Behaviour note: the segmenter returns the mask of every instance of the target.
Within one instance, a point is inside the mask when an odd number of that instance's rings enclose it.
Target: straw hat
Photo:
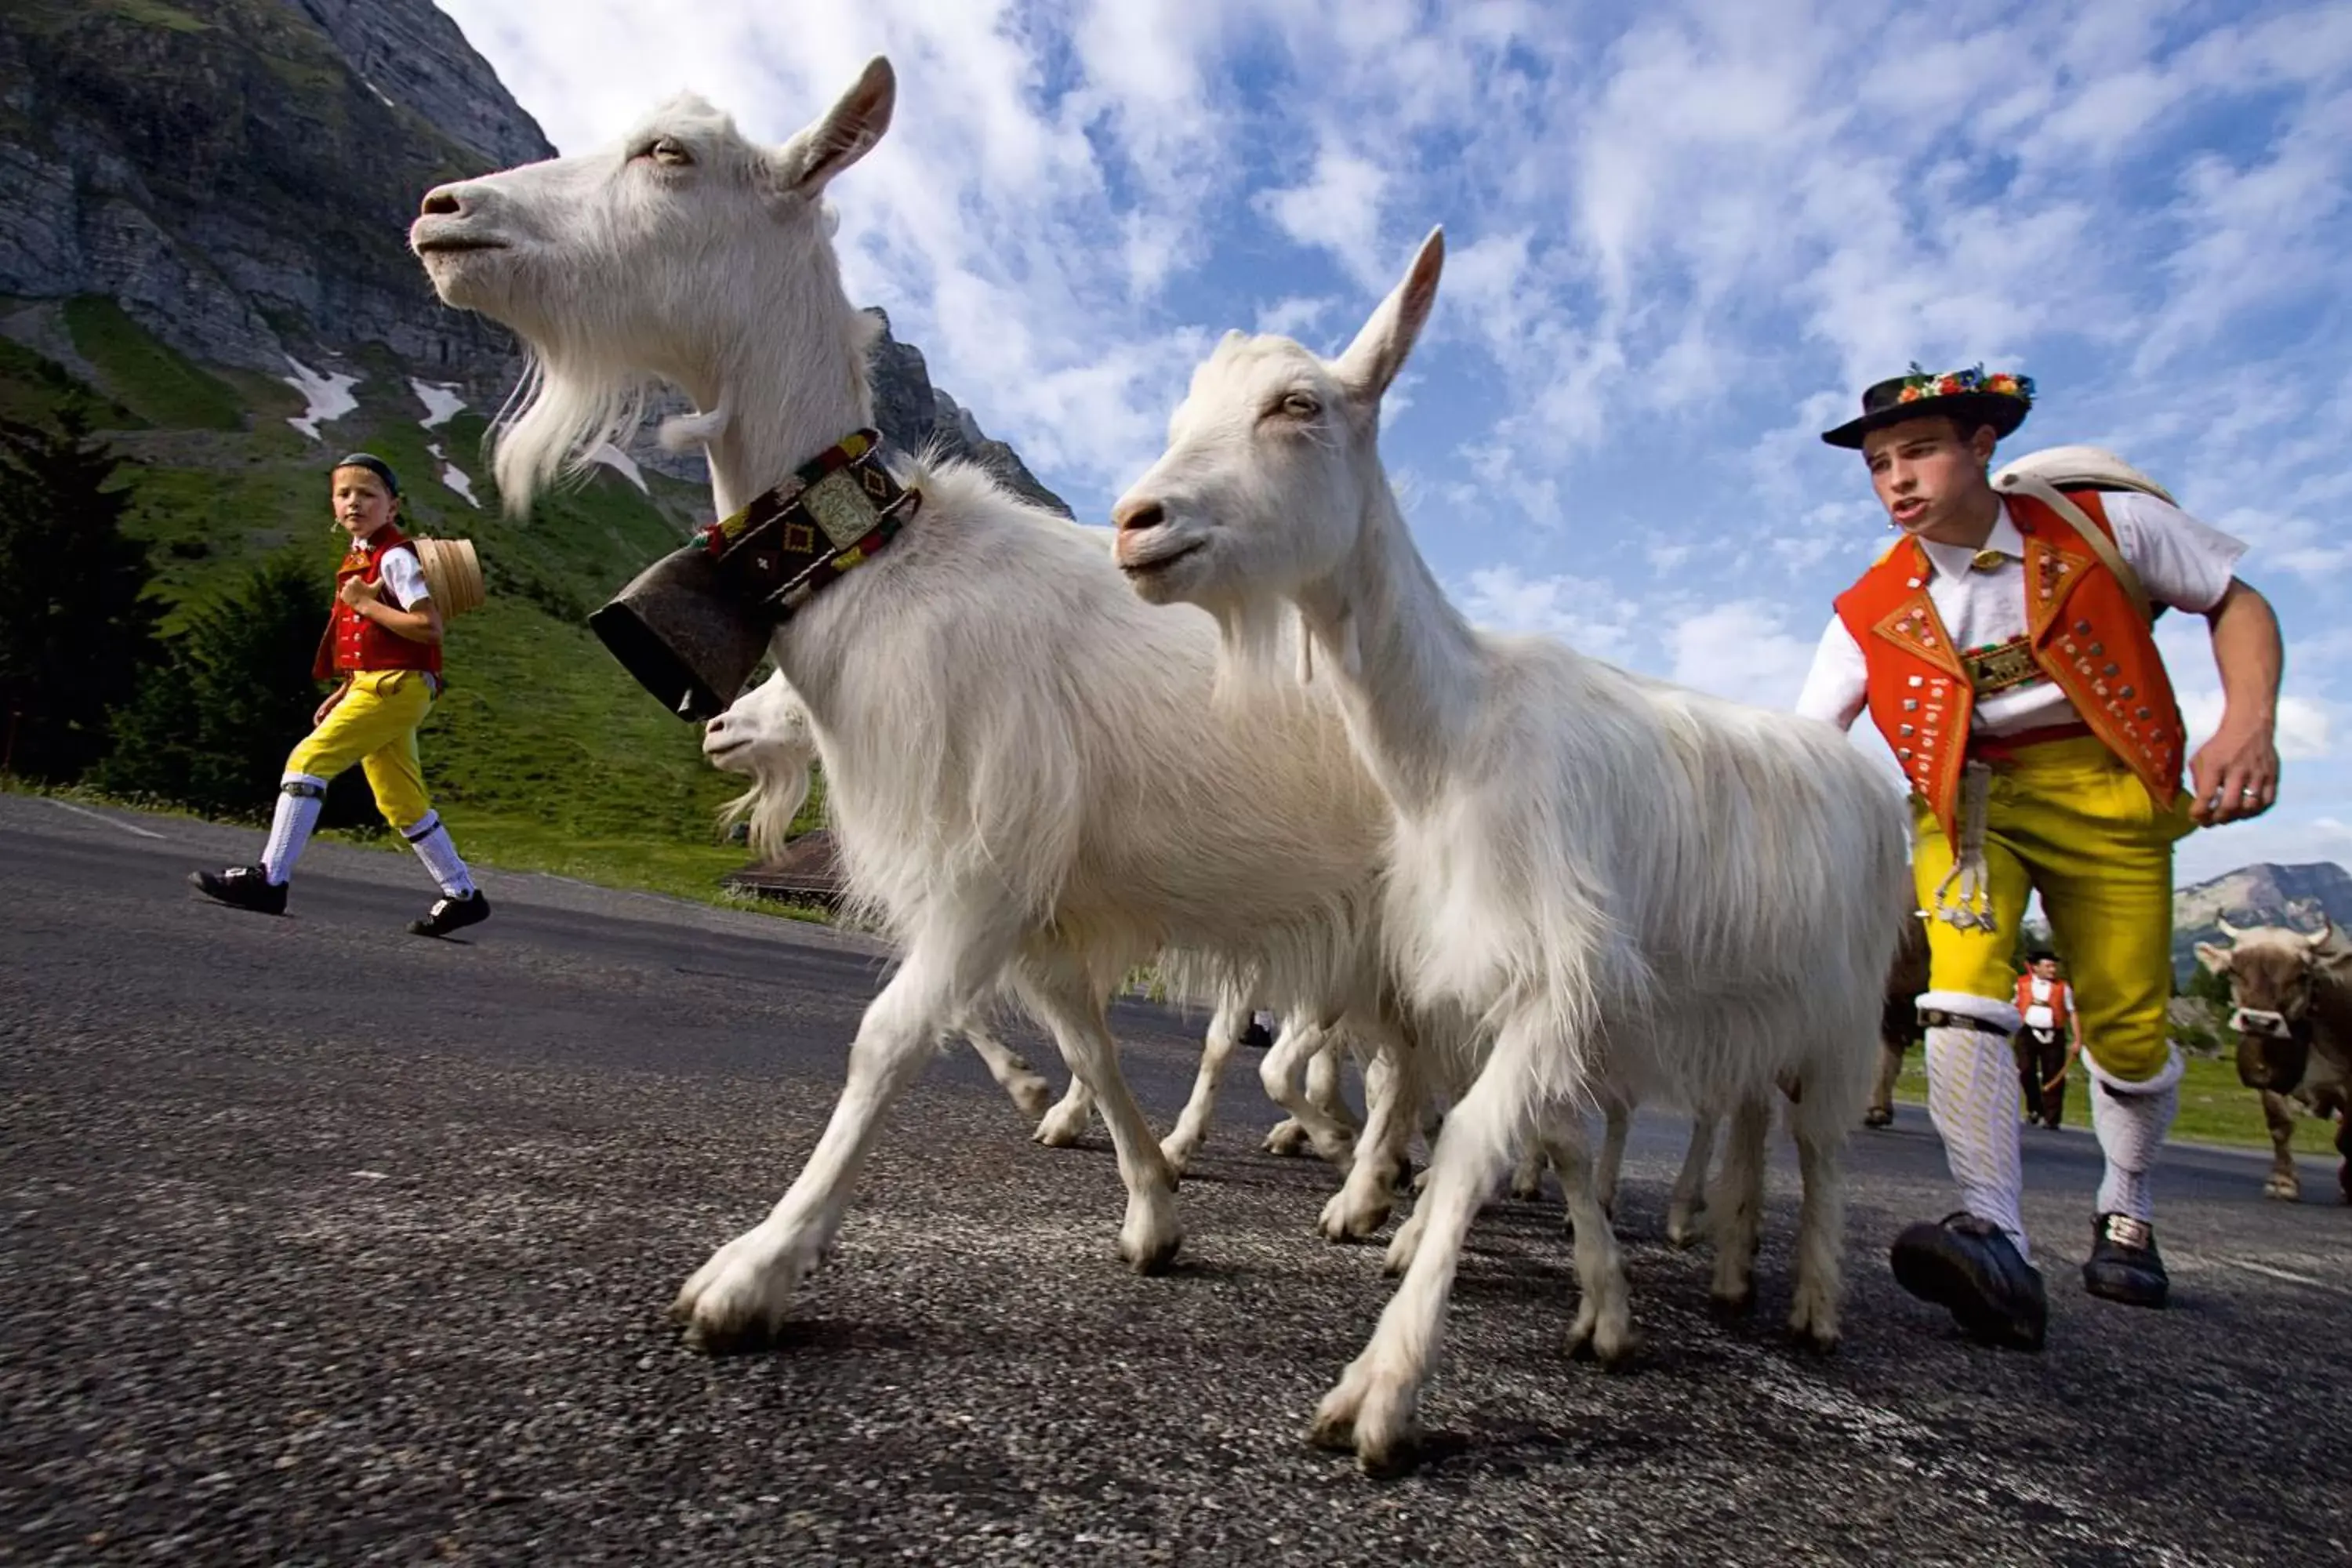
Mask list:
[[[417,538],[413,540],[431,597],[446,622],[481,606],[485,601],[484,581],[471,540]]]

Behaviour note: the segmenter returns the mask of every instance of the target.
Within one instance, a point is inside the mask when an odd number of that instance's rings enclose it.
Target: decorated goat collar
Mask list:
[[[885,548],[920,507],[921,490],[899,485],[882,461],[882,438],[876,429],[856,431],[801,466],[791,477],[730,517],[699,531],[703,547],[730,584],[782,622],[791,618],[816,594]]]

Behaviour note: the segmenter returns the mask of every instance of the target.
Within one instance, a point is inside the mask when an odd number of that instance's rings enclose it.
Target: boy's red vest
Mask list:
[[[2051,982],[2051,994],[2045,1005],[2051,1008],[2055,1026],[2063,1027],[2073,1009],[2073,1002],[2067,983],[2062,980]],[[2021,1014],[2034,1004],[2032,990],[2035,979],[2030,973],[2019,974],[2016,982],[2014,1005]]]
[[[2066,695],[2086,727],[2137,774],[2158,805],[2169,809],[2177,794],[2185,747],[2184,728],[2161,656],[2120,584],[2073,528],[2036,500],[2011,495],[2006,504],[2023,542],[2028,646],[2038,668]],[[1966,667],[1925,590],[1933,569],[1916,541],[1906,540],[1891,550],[1835,602],[1836,612],[1864,655],[1868,709],[1915,792],[1926,799],[1953,846],[1961,841],[1957,821],[1961,773],[1970,735],[1974,694]],[[2066,495],[2111,537],[2113,532],[2095,490],[2066,490]]]
[[[438,679],[442,667],[440,645],[412,641],[383,627],[337,597],[330,623],[317,650],[312,673],[316,679],[328,679],[352,672],[410,669],[427,671]],[[404,550],[415,556],[415,544],[389,523],[372,537],[373,552],[352,547],[339,567],[335,577],[339,595],[342,581],[355,575],[371,584],[380,583],[383,563],[393,550]]]

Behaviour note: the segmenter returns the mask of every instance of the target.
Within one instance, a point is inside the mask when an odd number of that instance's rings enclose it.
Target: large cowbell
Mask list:
[[[681,548],[650,566],[589,617],[589,625],[619,663],[671,712],[689,721],[706,721],[720,714],[741,691],[767,651],[774,623],[771,616],[726,583],[706,550],[698,544]]]

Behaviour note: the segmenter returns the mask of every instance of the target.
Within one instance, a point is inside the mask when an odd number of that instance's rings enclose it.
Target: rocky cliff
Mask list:
[[[406,226],[424,192],[446,180],[551,155],[554,149],[450,19],[426,0],[10,0],[8,28],[0,34],[0,329],[71,370],[79,368],[55,311],[65,300],[110,300],[136,325],[194,363],[314,387],[363,371],[447,385],[474,409],[496,408],[520,371],[515,342],[500,327],[439,305],[404,245]],[[966,411],[931,386],[919,350],[886,338],[875,362],[887,433],[909,447],[929,441],[987,465],[1033,500],[1066,510],[1003,444],[989,440]],[[681,478],[699,478],[698,460],[673,458],[642,443],[639,458]]]

